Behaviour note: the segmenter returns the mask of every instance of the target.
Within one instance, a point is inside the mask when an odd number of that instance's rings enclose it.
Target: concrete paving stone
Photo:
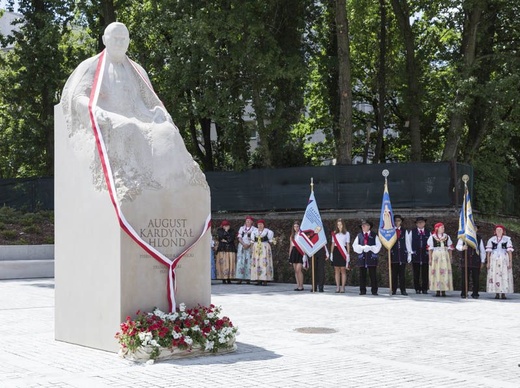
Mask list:
[[[118,358],[115,354],[54,341],[54,281],[50,279],[0,281],[0,335],[3,341],[0,353],[0,387],[181,387],[300,387],[305,386],[328,387],[461,387],[492,388],[520,387],[520,355],[518,321],[520,295],[512,295],[508,301],[496,301],[484,292],[479,300],[461,300],[456,290],[446,298],[435,298],[430,295],[388,296],[388,289],[381,289],[379,296],[359,296],[357,288],[347,287],[347,294],[334,294],[334,287],[326,287],[326,293],[294,292],[292,284],[271,284],[267,286],[212,284],[212,303],[219,305],[239,329],[237,352],[226,355],[169,361],[149,365],[137,364]],[[312,334],[297,332],[297,328],[322,328],[336,329],[333,334]]]

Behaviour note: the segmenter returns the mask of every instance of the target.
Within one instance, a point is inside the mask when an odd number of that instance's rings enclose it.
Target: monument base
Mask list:
[[[151,360],[156,361],[161,361],[185,358],[220,355],[235,352],[237,347],[234,336],[227,344],[228,348],[221,348],[215,352],[206,350],[199,345],[195,345],[190,349],[184,349],[174,348],[172,349],[161,347],[156,350],[150,345],[140,347],[136,350],[132,351],[127,348],[121,348],[118,354],[121,358],[136,362],[147,362]],[[158,353],[158,355],[154,355],[154,352]]]

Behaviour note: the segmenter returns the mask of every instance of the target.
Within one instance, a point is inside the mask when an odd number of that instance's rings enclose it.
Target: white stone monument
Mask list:
[[[64,88],[61,102],[55,109],[55,332],[57,340],[110,351],[117,351],[118,344],[114,336],[127,316],[133,316],[137,310],[150,311],[155,307],[167,312],[171,306],[168,298],[174,296],[177,304],[183,302],[188,306],[209,305],[211,296],[210,265],[210,232],[206,231],[210,212],[210,192],[204,175],[187,150],[177,128],[152,89],[145,71],[126,56],[129,40],[128,29],[122,23],[114,23],[107,27],[103,38],[106,48],[102,53],[81,63],[68,80]],[[175,275],[176,293],[171,292],[173,278],[169,276],[171,263],[176,266]],[[178,257],[191,246],[178,262]]]

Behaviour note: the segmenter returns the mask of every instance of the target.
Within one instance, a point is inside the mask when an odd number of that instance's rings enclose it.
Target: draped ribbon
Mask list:
[[[130,238],[140,246],[145,251],[157,261],[168,267],[167,294],[170,312],[176,311],[175,290],[176,290],[175,271],[179,262],[192,247],[196,245],[206,232],[211,226],[211,214],[208,215],[204,224],[200,235],[194,243],[188,247],[175,258],[171,260],[142,239],[126,219],[120,207],[120,205],[116,197],[115,185],[106,147],[101,130],[96,118],[95,113],[106,62],[106,50],[103,50],[99,57],[94,78],[88,107],[91,124],[94,132],[95,140],[110,198],[116,212],[120,226]],[[128,60],[148,87],[155,94],[150,84],[144,76],[135,67],[131,60]]]
[[[291,240],[293,244],[293,245],[302,256],[306,254],[305,253],[303,250],[298,244],[295,240],[293,236],[293,238]]]
[[[349,256],[346,247],[338,241],[337,236],[337,234],[333,232],[332,235],[336,248],[337,247],[345,261],[347,262],[347,266],[349,262]]]

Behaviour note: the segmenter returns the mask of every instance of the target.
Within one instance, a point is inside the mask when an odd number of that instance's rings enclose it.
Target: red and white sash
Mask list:
[[[98,123],[95,115],[95,111],[103,78],[106,61],[105,50],[99,56],[88,106],[91,124],[95,136],[97,148],[110,198],[116,212],[120,226],[139,246],[156,260],[161,263],[169,267],[168,276],[167,288],[169,308],[171,312],[176,311],[175,290],[176,286],[175,281],[175,270],[178,263],[191,248],[196,245],[210,227],[211,225],[211,214],[209,214],[204,224],[200,235],[195,242],[178,255],[175,259],[170,259],[143,240],[128,222],[123,214],[116,196],[115,185],[105,143]],[[155,93],[149,83],[135,67],[131,60],[129,61],[145,83],[155,95]]]
[[[335,247],[337,248],[348,265],[350,258],[346,248],[343,244],[339,242],[336,236],[336,233],[333,232],[332,235],[333,241],[334,239]]]

